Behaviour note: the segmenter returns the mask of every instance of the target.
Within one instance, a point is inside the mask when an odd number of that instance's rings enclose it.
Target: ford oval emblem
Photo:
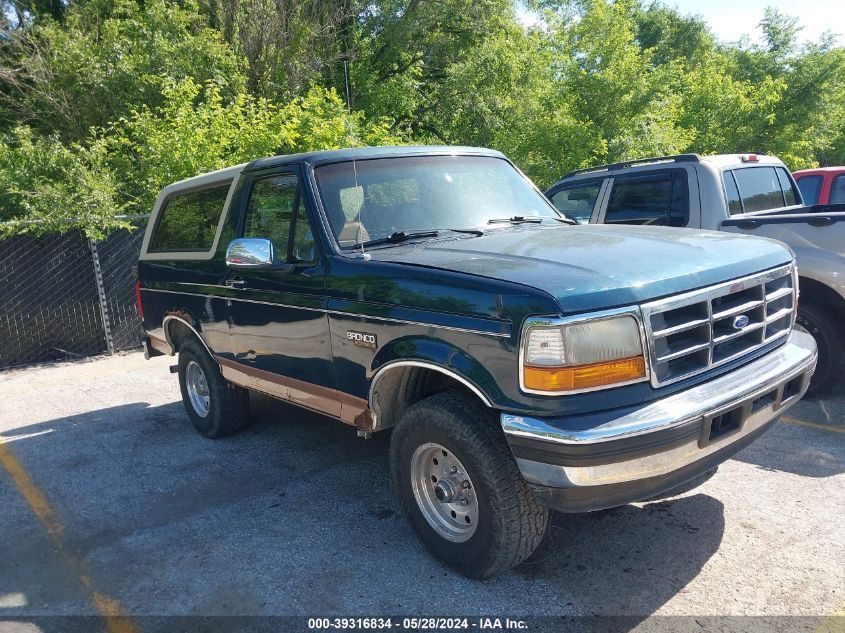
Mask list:
[[[749,323],[749,317],[745,315],[739,315],[734,318],[732,326],[737,330],[741,330],[746,327]]]

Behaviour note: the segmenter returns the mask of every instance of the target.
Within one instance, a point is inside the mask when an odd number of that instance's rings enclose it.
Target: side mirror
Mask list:
[[[226,265],[232,269],[245,270],[283,270],[289,266],[276,259],[274,243],[270,239],[262,238],[238,238],[229,243],[226,253]]]

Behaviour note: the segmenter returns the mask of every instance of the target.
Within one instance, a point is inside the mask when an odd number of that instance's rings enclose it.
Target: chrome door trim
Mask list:
[[[596,202],[594,205],[589,222],[591,224],[600,223],[603,219],[604,214],[606,210],[606,205],[609,198],[609,192],[612,186],[613,178],[614,177],[605,175],[602,182]]]
[[[595,215],[595,224],[604,224],[608,204],[609,204],[610,195],[615,179],[614,175],[607,174],[604,184],[600,202],[599,201]]]
[[[435,324],[418,321],[412,321],[380,316],[370,315],[304,306],[283,304],[222,295],[211,295],[198,293],[150,288],[145,287],[143,291],[157,292],[206,298],[211,297],[231,301],[236,301],[271,306],[304,310],[339,316],[373,320],[401,324],[435,328],[465,333],[475,334],[500,338],[510,338],[510,333],[493,332]],[[216,285],[212,287],[231,290],[231,288]],[[502,320],[496,323],[504,323]]]

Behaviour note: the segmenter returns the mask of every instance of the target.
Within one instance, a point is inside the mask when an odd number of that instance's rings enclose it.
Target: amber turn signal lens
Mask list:
[[[524,367],[524,383],[526,388],[539,391],[560,392],[579,390],[604,386],[636,380],[645,377],[645,363],[642,355],[618,360],[571,367]]]

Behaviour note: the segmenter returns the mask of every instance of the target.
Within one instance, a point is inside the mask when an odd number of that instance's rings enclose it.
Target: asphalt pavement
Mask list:
[[[808,616],[803,629],[822,631],[845,606],[845,385],[825,399],[801,401],[771,430],[697,487],[667,498],[584,515],[555,515],[545,542],[528,562],[499,578],[483,582],[468,580],[446,569],[426,553],[399,512],[390,489],[386,435],[362,441],[351,427],[256,395],[252,400],[253,422],[244,432],[222,440],[207,440],[194,432],[185,413],[169,357],[145,361],[139,352],[0,372],[0,620],[0,632],[49,630],[59,616],[90,616],[107,630],[128,633],[165,626],[149,616],[218,616],[295,616],[300,619],[275,621],[282,629],[315,616],[450,615],[516,617],[605,615],[626,616],[633,627],[653,616]]]

